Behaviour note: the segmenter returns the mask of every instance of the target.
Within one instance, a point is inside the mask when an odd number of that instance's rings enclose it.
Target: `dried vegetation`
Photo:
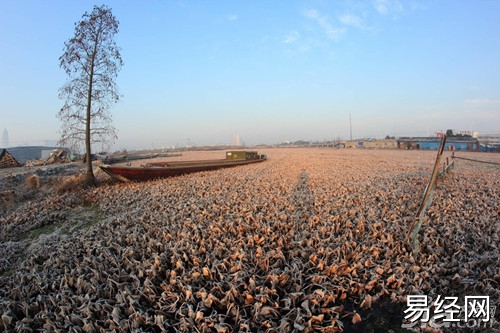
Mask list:
[[[404,304],[406,295],[418,293],[434,296],[490,295],[497,306],[500,288],[499,253],[500,169],[459,162],[455,171],[439,182],[438,188],[419,235],[421,247],[420,256],[415,259],[405,239],[432,169],[435,152],[298,149],[264,151],[270,159],[264,163],[149,182],[109,185],[87,190],[85,196],[103,215],[96,223],[72,233],[48,238],[27,253],[25,260],[0,278],[0,329],[10,331],[34,330],[95,332],[99,331],[278,332],[334,332],[371,329],[377,325],[382,330],[400,327],[402,314],[400,306],[392,318],[390,304]],[[24,206],[0,220],[3,249],[2,261],[8,261],[6,244],[15,238],[17,228],[67,216],[67,209],[78,205],[73,193],[64,193]],[[43,214],[49,204],[61,217]]]

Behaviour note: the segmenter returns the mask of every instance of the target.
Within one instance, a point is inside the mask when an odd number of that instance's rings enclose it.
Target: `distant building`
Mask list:
[[[236,133],[233,137],[233,145],[238,146],[242,145],[241,144],[240,140],[240,136],[237,134]]]
[[[45,140],[44,144],[46,145],[44,146],[57,146],[58,141],[56,140]]]
[[[6,148],[9,146],[9,137],[7,129],[4,129],[2,137],[2,145],[5,149]]]
[[[462,136],[469,136],[474,138],[478,138],[478,132],[474,131],[466,130],[462,131],[458,131],[458,133],[455,133]]]

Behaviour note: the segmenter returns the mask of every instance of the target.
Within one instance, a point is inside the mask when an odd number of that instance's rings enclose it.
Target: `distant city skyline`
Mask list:
[[[111,109],[114,127],[118,130],[118,139],[111,150],[184,146],[188,144],[200,146],[233,143],[235,133],[245,145],[276,144],[284,141],[348,139],[353,138],[383,138],[387,136],[424,136],[449,129],[457,131],[477,131],[480,135],[500,132],[500,68],[498,64],[500,19],[500,1],[409,0],[333,1],[309,0],[278,2],[254,2],[234,1],[200,2],[169,1],[143,2],[104,0],[120,23],[116,42],[120,47],[124,65],[116,80],[122,100]],[[65,41],[73,37],[75,23],[93,9],[94,2],[54,0],[48,3],[33,0],[3,1],[0,13],[0,104],[0,125],[8,130],[10,146],[37,145],[58,140],[61,124],[55,116],[64,103],[58,97],[58,90],[68,79],[58,65]]]
[[[108,151],[112,152],[127,149],[133,150],[138,149],[167,149],[190,147],[221,146],[226,145],[240,146],[269,145],[275,145],[285,143],[292,143],[301,141],[312,142],[321,142],[342,140],[343,141],[349,141],[351,137],[333,136],[321,139],[317,138],[297,138],[291,139],[287,138],[273,142],[262,142],[248,145],[243,141],[239,135],[233,135],[231,140],[224,142],[213,142],[198,144],[190,139],[184,142],[180,140],[174,144],[166,144],[162,141],[153,141],[141,145],[140,141],[127,147],[119,147],[115,145]],[[389,134],[378,136],[353,136],[352,140],[373,139],[384,139],[388,136],[395,139],[402,137],[436,137],[438,133],[446,133],[447,129],[435,131],[431,133],[422,131],[412,131],[398,135]],[[52,140],[40,139],[28,141],[17,142],[13,144],[9,143],[8,137],[5,136],[6,130],[4,130],[2,141],[2,148],[25,146],[41,146],[54,147],[59,146],[58,140]],[[452,129],[454,133],[465,134],[474,133],[482,137],[492,136],[500,137],[500,131],[481,132],[466,130],[460,130]],[[93,144],[93,151],[102,151],[102,144]]]

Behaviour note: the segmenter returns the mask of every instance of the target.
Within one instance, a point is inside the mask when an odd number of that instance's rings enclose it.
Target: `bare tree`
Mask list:
[[[95,185],[95,180],[92,168],[91,153],[91,145],[96,142],[113,143],[117,137],[115,128],[111,125],[112,119],[110,111],[111,106],[119,101],[120,97],[115,80],[119,71],[123,65],[119,48],[114,41],[114,37],[118,32],[119,22],[108,7],[103,5],[99,7],[95,6],[90,14],[84,13],[81,21],[75,24],[75,32],[73,37],[64,43],[64,53],[59,59],[61,68],[68,74],[69,80],[59,89],[59,98],[65,100],[64,105],[58,113],[57,116],[62,122],[60,143],[72,146],[79,145],[85,141],[86,168],[88,185]]]

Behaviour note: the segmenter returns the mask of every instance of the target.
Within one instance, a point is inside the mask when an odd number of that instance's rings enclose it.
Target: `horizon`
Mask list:
[[[110,7],[120,23],[116,40],[125,63],[116,80],[122,99],[111,110],[119,138],[109,151],[185,146],[232,145],[236,137],[247,146],[304,140],[319,141],[350,138],[352,128],[352,139],[409,136],[431,136],[440,131],[477,131],[480,135],[500,133],[500,67],[497,60],[500,49],[500,37],[495,33],[500,27],[500,2],[410,1],[389,0],[324,2],[320,1],[292,1],[285,4],[257,2],[167,2],[91,1],[69,2],[58,0],[47,4],[31,0],[3,3],[0,15],[0,59],[0,130],[8,130],[10,147],[58,141],[60,124],[55,115],[64,102],[58,98],[58,90],[68,79],[58,65],[64,44],[74,33],[74,26],[86,12],[103,3]]]
[[[338,137],[330,140],[305,140],[301,139],[292,141],[286,140],[274,143],[263,143],[251,145],[247,145],[243,142],[239,143],[226,143],[198,145],[194,144],[188,145],[160,146],[113,149],[98,149],[99,144],[92,145],[92,154],[103,154],[110,155],[119,154],[125,152],[168,152],[177,151],[218,150],[236,149],[257,148],[261,147],[270,148],[291,148],[300,147],[323,148],[337,148],[332,145],[340,143],[359,143],[357,142],[395,141],[411,139],[433,139],[440,140],[440,134],[444,134],[444,132],[436,132],[434,136],[393,136],[381,138],[364,137],[351,139]],[[477,132],[471,134],[469,131],[457,132],[453,131],[453,135],[448,137],[447,142],[452,142],[458,138],[468,138],[477,139],[481,145],[493,144],[498,145],[496,141],[491,142],[491,140],[496,140],[500,139],[500,132],[498,132],[475,136]],[[17,146],[5,145],[5,141],[3,141],[0,149],[31,147],[56,148],[71,149],[72,153],[79,154],[85,154],[84,147],[79,150],[73,150],[68,147],[59,145],[55,141],[38,144],[28,144]],[[331,145],[333,146],[325,146],[325,144]],[[392,148],[383,148],[387,150]]]

